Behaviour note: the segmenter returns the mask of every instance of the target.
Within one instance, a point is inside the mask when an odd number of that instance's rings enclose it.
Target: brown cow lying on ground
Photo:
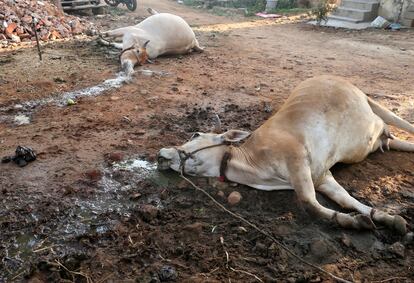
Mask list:
[[[221,134],[211,133],[197,133],[190,141],[179,147],[161,149],[158,158],[159,169],[171,168],[176,171],[182,171],[193,176],[217,177],[222,176],[233,182],[244,184],[260,190],[294,189],[299,200],[307,207],[325,219],[335,221],[342,227],[360,229],[375,229],[374,221],[395,229],[402,234],[406,233],[406,222],[401,216],[388,214],[365,205],[354,198],[335,180],[330,171],[331,167],[338,162],[349,163],[361,162],[370,153],[383,148],[410,152],[414,152],[414,144],[394,138],[389,132],[387,125],[392,125],[414,134],[414,126],[392,113],[369,98],[358,88],[341,78],[330,76],[320,76],[302,82],[292,93],[280,110],[260,127],[252,133],[236,130],[231,130]],[[320,205],[317,200],[315,190],[325,195],[343,207],[361,213],[356,215],[338,212]],[[239,147],[230,144],[245,140]]]

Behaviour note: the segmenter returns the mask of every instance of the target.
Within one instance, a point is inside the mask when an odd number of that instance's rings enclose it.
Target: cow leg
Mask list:
[[[112,42],[106,40],[100,37],[99,39],[98,37],[98,42],[101,44],[105,46],[111,46],[118,49],[122,50],[123,49],[123,45],[122,43]]]
[[[198,40],[196,39],[195,38],[195,43],[192,49],[197,52],[201,53],[204,52],[204,48],[202,48],[199,44]]]
[[[312,180],[310,167],[302,165],[296,166],[292,164],[289,169],[290,175],[291,183],[299,199],[305,206],[307,208],[321,216],[323,218],[332,221],[336,221],[341,226],[346,228],[363,229],[375,229],[375,226],[371,219],[368,215],[361,214],[355,215],[350,215],[332,210],[320,205],[316,198],[315,189]]]
[[[100,33],[103,35],[101,36],[117,37],[123,37],[125,33],[129,33],[131,29],[131,27],[122,27],[117,29],[111,30],[104,32]]]
[[[329,198],[334,201],[343,208],[357,211],[362,214],[370,215],[372,208],[368,206],[363,204],[351,196],[349,194],[334,178],[329,170],[324,179],[322,184],[317,188],[317,191],[320,192]]]
[[[148,8],[147,11],[149,14],[154,15],[160,13],[155,10],[151,8]]]
[[[404,234],[406,233],[406,221],[402,217],[397,215],[393,216],[381,211],[372,208],[368,206],[363,204],[351,196],[349,194],[334,178],[329,171],[322,184],[316,189],[334,201],[342,207],[348,209],[355,210],[364,215],[371,216],[374,221],[384,224],[391,228],[396,229],[399,233]]]
[[[396,138],[389,140],[389,148],[393,150],[409,152],[414,152],[414,143],[413,143],[406,141],[401,140]]]

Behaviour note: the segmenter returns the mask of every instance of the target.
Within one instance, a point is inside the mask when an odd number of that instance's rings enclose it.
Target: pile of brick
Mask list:
[[[65,14],[54,5],[49,2],[38,0],[0,0],[0,47],[6,47],[11,44],[16,44],[22,42],[30,42],[35,41],[35,36],[34,29],[36,29],[38,34],[39,40],[46,41],[71,37],[85,32],[91,27],[91,23],[74,16]]]

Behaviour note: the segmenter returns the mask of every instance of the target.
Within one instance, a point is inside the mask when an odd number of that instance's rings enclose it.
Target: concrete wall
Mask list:
[[[414,6],[414,0],[380,0],[380,7],[378,12],[379,16],[381,16],[392,22],[395,22],[401,19],[404,14],[408,11],[408,7]]]

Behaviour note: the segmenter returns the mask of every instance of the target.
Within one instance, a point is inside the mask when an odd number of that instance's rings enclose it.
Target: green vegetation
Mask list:
[[[249,10],[247,15],[250,16],[254,15],[255,13],[264,11],[266,6],[266,0],[256,0],[256,1],[255,5],[246,8]]]
[[[305,13],[309,12],[312,10],[309,8],[304,8],[298,7],[298,0],[278,0],[276,8],[268,12],[269,13],[281,14],[286,15],[291,15]],[[256,14],[257,12],[261,12],[265,11],[266,4],[266,0],[257,0],[255,5],[250,7],[247,7],[248,11],[248,16],[252,16]]]
[[[217,8],[212,10],[213,13],[218,15],[225,16],[230,13],[225,11],[225,8],[246,8],[247,12],[246,16],[254,16],[256,13],[265,11],[266,5],[266,0],[257,0],[253,2],[249,0],[234,0],[226,3],[225,7],[221,9]],[[302,8],[309,6],[309,0],[278,0],[276,8],[267,12],[270,13],[280,14],[287,15],[291,15],[311,12],[311,8]],[[203,5],[202,0],[183,0],[183,3],[188,6],[199,6]]]
[[[330,4],[328,0],[321,0],[318,4],[317,6],[312,9],[310,14],[315,17],[315,19],[318,25],[320,25],[322,21],[325,21],[325,23],[328,19],[328,14],[334,11],[336,8],[334,5]]]
[[[183,4],[189,6],[198,6],[203,5],[203,2],[200,0],[183,0]]]

